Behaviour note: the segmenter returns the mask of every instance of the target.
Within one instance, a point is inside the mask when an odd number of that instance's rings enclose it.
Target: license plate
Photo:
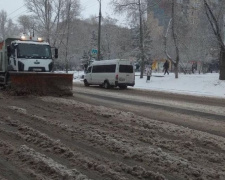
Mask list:
[[[125,81],[125,78],[119,78],[119,81]]]

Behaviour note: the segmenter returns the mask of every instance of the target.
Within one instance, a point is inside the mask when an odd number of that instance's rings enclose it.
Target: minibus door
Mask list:
[[[133,72],[133,68],[132,65],[120,65],[120,74],[119,79],[120,83],[131,83],[132,79]]]
[[[86,75],[86,80],[89,81],[87,82],[91,84],[92,82],[92,66],[91,66],[89,67],[88,67]]]

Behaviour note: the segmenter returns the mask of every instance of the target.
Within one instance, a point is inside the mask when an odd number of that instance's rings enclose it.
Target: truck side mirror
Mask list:
[[[59,49],[55,48],[55,59],[59,58],[58,57],[58,50]]]
[[[11,55],[11,48],[8,44],[7,49],[7,56],[10,57]]]

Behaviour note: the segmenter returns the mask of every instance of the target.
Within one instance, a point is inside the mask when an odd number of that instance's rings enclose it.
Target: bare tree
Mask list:
[[[0,12],[0,35],[2,39],[5,39],[6,35],[6,31],[7,19],[7,12],[3,10]]]
[[[103,57],[108,59],[119,58],[123,58],[127,59],[131,53],[131,31],[127,28],[118,27],[116,24],[117,20],[109,17],[105,17],[103,18],[102,29],[102,38],[101,47],[102,51],[101,52]]]
[[[206,58],[206,54],[205,49],[208,44],[202,33],[207,33],[207,25],[205,25],[204,19],[199,20],[195,22],[195,18],[200,18],[201,10],[198,6],[198,16],[193,16],[195,9],[191,6],[193,5],[188,3],[186,4],[181,4],[174,0],[170,1],[171,10],[171,14],[166,31],[165,30],[164,42],[165,48],[164,50],[167,57],[172,63],[174,67],[175,74],[175,78],[178,78],[178,72],[180,67],[186,74],[187,70],[187,66],[189,62],[194,60],[199,62],[204,60]],[[192,70],[189,66],[189,72]]]
[[[115,8],[115,12],[122,13],[127,13],[127,15],[133,22],[135,25],[138,21],[139,27],[139,48],[141,63],[141,69],[140,78],[143,78],[144,68],[146,59],[145,52],[146,49],[144,44],[145,40],[144,29],[144,22],[142,22],[146,19],[146,15],[147,9],[156,5],[161,1],[159,0],[116,0],[112,0],[112,3]]]
[[[140,34],[139,27],[137,26],[133,28],[132,29],[132,47],[133,47],[132,51],[132,55],[138,59],[142,60],[141,59],[141,57],[144,56],[144,64],[147,65],[145,64],[151,65],[152,63],[152,38],[151,31],[148,24],[146,20],[143,20],[143,54],[144,52],[143,56],[142,53],[140,50],[139,46],[140,38]],[[143,62],[139,62],[140,65]]]
[[[0,12],[0,39],[4,40],[5,38],[9,36],[16,35],[18,34],[18,30],[17,26],[13,23],[12,19],[11,19],[7,17],[7,13],[3,10],[1,11]]]
[[[101,23],[102,19],[101,6],[101,0],[97,0],[99,1],[99,16],[98,31],[98,49],[97,56],[97,60],[100,60],[101,58]]]
[[[171,59],[174,65],[175,74],[175,78],[178,78],[178,69],[180,58],[180,54],[178,45],[178,41],[177,36],[175,24],[175,0],[172,0],[172,36],[174,41],[175,49],[176,57],[174,62],[172,59]]]
[[[59,24],[66,19],[65,17],[67,16],[65,12],[67,8],[67,1],[61,0],[25,0],[27,8],[32,12],[33,12],[39,22],[39,24],[42,28],[44,30],[44,34],[46,38],[47,41],[50,42],[51,36],[52,35],[53,35],[52,38],[54,38],[53,42],[56,38],[55,33],[58,33],[59,28]],[[72,3],[73,1],[73,7],[70,9],[75,9],[77,10],[76,13],[79,14],[79,1],[77,0],[71,0]]]
[[[71,11],[72,1],[70,0],[66,0],[66,6],[65,10],[66,18],[66,36],[65,51],[65,55],[66,69],[66,73],[68,73],[68,60],[69,62],[68,57],[69,44],[70,30],[72,17],[71,16]]]
[[[18,22],[19,24],[22,28],[23,33],[27,34],[29,31],[30,35],[34,32],[31,31],[34,31],[34,27],[35,23],[34,25],[34,20],[32,16],[24,15],[23,15],[18,18]]]
[[[114,5],[116,13],[117,12],[122,13],[127,12],[127,13],[129,16],[134,18],[134,20],[139,20],[139,35],[140,33],[139,40],[139,48],[141,56],[140,58],[141,60],[141,71],[140,78],[143,78],[144,66],[145,57],[144,54],[143,33],[143,17],[146,12],[147,6],[147,1],[139,0],[112,0],[112,4]]]
[[[69,41],[71,36],[72,30],[71,25],[76,17],[79,15],[80,11],[79,12],[80,8],[79,0],[25,0],[26,2],[27,7],[30,11],[34,13],[34,15],[37,19],[40,27],[41,27],[40,31],[42,31],[47,41],[51,43],[53,47],[62,47],[61,50],[62,54],[65,56],[62,58],[66,60],[64,62],[66,71],[68,72],[68,63],[70,59],[69,57],[73,57],[73,55],[69,55],[72,51],[69,45]]]
[[[77,49],[79,45],[75,44],[75,46],[71,46],[70,43],[71,36],[76,33],[73,33],[74,29],[74,26],[76,18],[79,13],[79,4],[77,0],[64,0],[62,6],[61,4],[60,18],[58,19],[59,23],[57,23],[56,30],[57,39],[58,41],[57,43],[56,40],[54,44],[58,44],[58,46],[62,47],[61,50],[61,51],[64,56],[65,61],[64,61],[66,72],[68,72],[69,68],[69,62],[75,57],[74,53],[74,49]]]
[[[28,10],[34,13],[36,17],[39,21],[40,24],[44,30],[45,37],[48,42],[50,42],[51,26],[52,25],[51,22],[52,18],[54,19],[53,22],[57,20],[56,19],[58,14],[54,14],[54,10],[53,3],[48,0],[25,0]]]
[[[6,32],[7,30],[6,35],[7,36],[11,36],[18,35],[19,29],[18,31],[18,26],[14,23],[13,23],[12,19],[9,18],[7,21]]]
[[[223,19],[225,16],[225,12],[224,10],[225,6],[225,2],[223,1],[218,1],[213,3],[207,0],[204,0],[204,5],[206,14],[208,19],[210,23],[214,34],[220,47],[220,74],[219,79],[221,80],[225,80],[225,43],[223,37],[224,37],[223,30],[224,32],[223,26],[224,24]]]
[[[178,78],[179,72],[179,67],[183,69],[182,63],[180,63],[180,59],[182,55],[183,62],[185,59],[188,60],[188,56],[187,49],[189,45],[190,47],[190,42],[186,41],[189,39],[188,34],[190,30],[190,26],[191,26],[187,20],[190,14],[184,14],[180,8],[179,9],[180,5],[176,0],[171,0],[171,17],[168,23],[167,29],[165,33],[164,40],[165,49],[164,50],[167,57],[173,65],[174,67],[175,78]],[[171,38],[172,38],[169,42],[169,37],[170,33],[169,30],[171,30]],[[167,47],[170,46],[170,48]]]

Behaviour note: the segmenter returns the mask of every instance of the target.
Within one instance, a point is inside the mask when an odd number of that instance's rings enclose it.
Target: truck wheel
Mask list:
[[[84,83],[84,84],[86,87],[90,85],[89,84],[85,78]]]
[[[110,83],[109,85],[108,81],[105,81],[104,83],[104,87],[105,89],[109,89],[110,87]]]
[[[0,85],[1,89],[5,89],[10,87],[10,85],[11,85],[9,72],[5,72],[4,74],[0,74],[2,75],[1,78],[1,84]]]

